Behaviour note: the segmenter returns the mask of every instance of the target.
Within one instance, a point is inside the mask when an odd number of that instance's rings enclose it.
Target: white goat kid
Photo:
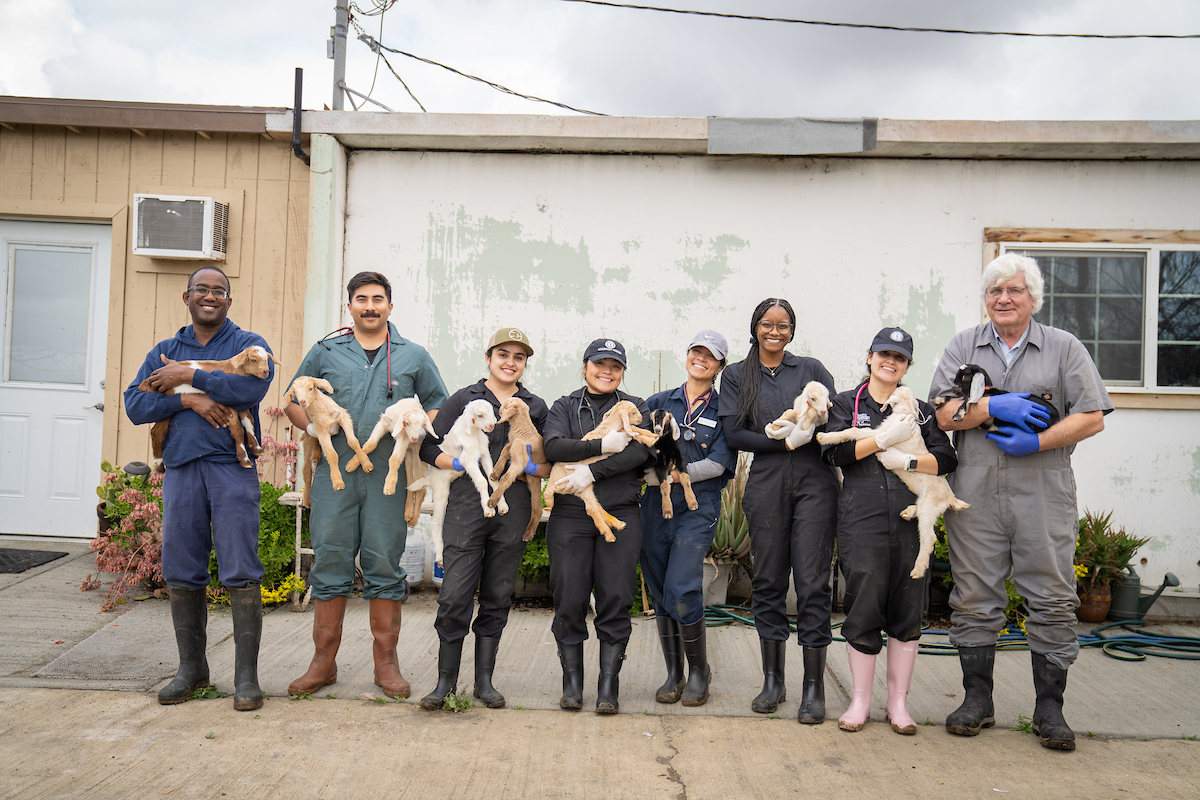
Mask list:
[[[403,399],[390,406],[384,411],[368,439],[362,446],[362,453],[369,454],[376,448],[384,435],[390,434],[395,441],[389,460],[389,470],[385,481],[384,495],[393,495],[396,489],[399,468],[403,462],[406,469],[406,484],[425,476],[425,471],[413,474],[413,461],[423,464],[415,456],[426,433],[436,435],[427,415],[417,397]],[[356,454],[347,465],[346,472],[353,472],[360,465],[360,457]]]
[[[828,388],[817,381],[810,381],[795,400],[792,409],[788,409],[777,419],[765,427],[764,432],[770,439],[786,439],[789,450],[811,441],[812,435],[811,431],[828,421],[828,412],[831,405]]]
[[[904,469],[892,469],[902,481],[916,496],[916,503],[905,508],[899,516],[907,520],[917,517],[920,547],[910,578],[918,579],[925,575],[936,540],[934,526],[938,517],[948,509],[961,510],[970,506],[955,496],[946,479],[940,476],[908,471]],[[909,388],[900,385],[882,405],[892,408],[892,414],[882,422],[878,428],[850,428],[842,431],[816,434],[820,444],[833,444],[858,440],[877,435],[895,426],[896,422],[904,417],[919,418],[919,410],[915,396]],[[919,431],[914,435],[888,448],[908,455],[924,455],[928,450]]]
[[[502,495],[496,509],[487,505],[493,488],[488,478],[494,467],[486,436],[497,424],[494,410],[488,401],[480,399],[469,402],[459,417],[453,424],[440,445],[442,452],[458,460],[478,491],[484,517],[508,513],[508,506]],[[427,476],[408,485],[409,492],[429,489],[432,495],[433,513],[431,525],[435,559],[441,561],[443,548],[443,530],[450,485],[461,473],[454,469],[447,470],[434,467]]]

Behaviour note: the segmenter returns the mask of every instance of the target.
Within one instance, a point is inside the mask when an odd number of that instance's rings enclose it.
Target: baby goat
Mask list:
[[[543,439],[532,422],[527,404],[515,396],[503,403],[497,424],[509,422],[508,441],[504,446],[489,477],[494,482],[499,481],[486,505],[495,508],[503,498],[503,495],[516,479],[523,478],[528,485],[531,497],[530,519],[523,536],[524,541],[531,541],[542,516],[541,494],[542,478],[523,472],[531,459],[535,465],[547,462],[543,447]],[[508,470],[504,469],[507,462]]]
[[[984,397],[1007,394],[1006,390],[994,388],[990,376],[982,367],[974,364],[967,364],[960,367],[951,386],[949,396],[940,396],[932,399],[932,405],[938,408],[954,398],[962,398],[963,402],[952,418],[956,422],[961,421],[978,401]],[[1030,392],[1028,400],[1044,407],[1049,414],[1047,428],[1059,422],[1061,417],[1058,411],[1050,401],[1051,397],[1041,397]],[[992,433],[999,429],[994,417],[989,417],[978,428]]]
[[[399,467],[403,461],[406,474],[406,485],[425,476],[429,468],[418,456],[419,450],[426,433],[436,435],[431,423],[418,398],[404,398],[390,406],[384,411],[368,439],[362,446],[362,454],[371,454],[385,434],[390,434],[394,441],[384,488],[384,495],[393,495],[396,489]],[[409,527],[417,525],[425,491],[410,492],[406,498],[405,519]],[[346,467],[347,472],[353,472],[360,465],[360,457],[356,454]]]
[[[229,375],[250,376],[266,380],[270,375],[269,362],[280,363],[265,347],[254,345],[245,349],[230,359],[222,360],[188,360],[180,362],[189,367],[209,371],[221,371]],[[247,449],[257,457],[264,451],[255,436],[253,418],[249,410],[236,411],[237,422],[230,418],[228,428],[234,443],[239,463],[245,468],[253,468],[254,464],[247,454]],[[157,472],[165,472],[162,455],[164,442],[169,426],[170,419],[157,422],[151,427],[151,441],[154,467]],[[166,396],[189,393],[206,394],[187,382],[166,391]],[[141,391],[153,391],[147,378],[137,387]],[[174,363],[164,355],[159,354],[164,364]]]
[[[302,432],[304,492],[302,502],[305,507],[311,507],[311,490],[313,471],[322,454],[329,461],[331,482],[335,491],[343,490],[345,485],[338,467],[339,459],[331,440],[331,427],[335,422],[345,434],[349,445],[361,461],[365,473],[374,469],[368,457],[363,453],[354,433],[354,423],[348,412],[327,395],[333,392],[331,384],[325,379],[299,375],[295,379],[283,398],[285,403],[295,400],[305,411],[315,430],[316,439]]]
[[[443,439],[440,447],[443,453],[457,459],[478,490],[484,517],[507,513],[508,507],[502,495],[495,510],[488,504],[491,488],[485,476],[493,471],[487,435],[497,424],[493,408],[488,401],[480,399],[469,402]],[[461,473],[453,469],[442,469],[433,467],[426,476],[408,485],[409,492],[431,489],[433,507],[432,528],[435,561],[441,561],[443,550],[443,530],[450,485]]]
[[[795,423],[803,430],[807,430],[817,425],[825,424],[828,420],[828,411],[831,406],[828,388],[818,381],[810,381],[803,389],[800,395],[796,398],[792,409],[788,409],[777,419],[765,427],[765,432],[768,437],[774,439],[783,439],[790,427],[780,424],[786,421]]]
[[[662,516],[665,521],[673,518],[673,508],[671,498],[671,485],[673,481],[673,474],[678,474],[688,509],[696,510],[698,505],[679,445],[680,434],[678,425],[670,412],[664,409],[653,409],[650,418],[650,428],[660,436],[656,443],[656,463],[646,471],[655,477],[660,490]]]
[[[916,503],[905,508],[899,516],[907,520],[917,517],[920,546],[916,562],[909,576],[915,579],[924,577],[936,540],[934,526],[938,517],[948,509],[961,510],[970,506],[957,498],[944,477],[899,469],[893,471],[916,496]],[[896,421],[905,415],[916,418],[920,415],[917,401],[911,389],[900,385],[882,405],[892,409],[892,413],[876,428],[851,428],[836,432],[815,434],[819,444],[831,444],[861,440],[893,427]],[[911,455],[919,455],[929,452],[919,431],[914,435],[892,447],[899,452]]]
[[[584,440],[602,439],[607,433],[620,430],[645,445],[653,446],[659,438],[651,432],[637,427],[642,421],[642,415],[631,401],[617,401],[597,427],[583,436]],[[607,542],[616,542],[612,530],[623,530],[626,524],[606,512],[596,498],[593,485],[588,485],[576,495],[584,502],[586,512],[593,521]],[[553,466],[548,482],[549,491],[546,498],[546,509],[553,510],[555,493],[563,490],[556,489],[556,482],[567,477],[570,463],[561,461]],[[607,458],[609,453],[584,459],[576,464],[589,465]]]

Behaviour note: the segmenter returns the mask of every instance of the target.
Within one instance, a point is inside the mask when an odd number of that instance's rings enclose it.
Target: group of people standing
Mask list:
[[[390,322],[391,288],[379,273],[359,273],[348,284],[348,308],[355,326],[315,344],[296,374],[328,379],[364,439],[385,407],[404,397],[418,396],[440,438],[470,401],[484,399],[496,409],[513,396],[525,400],[549,461],[575,464],[558,488],[575,492],[590,486],[603,507],[626,526],[606,543],[577,497],[558,498],[546,530],[564,710],[583,706],[588,610],[593,595],[599,654],[596,712],[619,711],[619,676],[632,626],[630,616],[639,562],[653,605],[667,676],[655,700],[698,707],[708,701],[713,670],[707,658],[701,568],[715,532],[723,487],[733,473],[739,450],[754,454],[743,498],[753,557],[752,608],[760,643],[764,684],[750,707],[771,714],[786,700],[785,655],[791,626],[786,607],[789,581],[796,595],[795,629],[804,671],[796,718],[807,725],[824,722],[826,653],[832,641],[830,572],[835,544],[846,581],[844,634],[853,682],[851,702],[838,727],[856,732],[869,720],[876,657],[887,645],[887,719],[898,734],[916,733],[906,700],[915,664],[928,578],[909,577],[919,547],[917,523],[899,516],[915,500],[896,471],[946,474],[971,510],[946,513],[946,525],[955,580],[951,641],[959,646],[966,700],[946,721],[950,732],[971,735],[992,724],[991,671],[1006,600],[1003,581],[1011,573],[1030,610],[1028,629],[1037,699],[1032,722],[1043,746],[1073,750],[1075,740],[1061,713],[1067,670],[1075,657],[1073,550],[1076,508],[1069,456],[1075,443],[1100,431],[1111,404],[1088,353],[1073,336],[1032,320],[1044,294],[1040,270],[1032,259],[1005,255],[985,269],[982,294],[990,321],[961,333],[945,349],[929,397],[947,396],[959,365],[977,363],[1013,394],[984,399],[956,423],[957,400],[895,422],[888,433],[831,446],[816,442],[814,432],[876,427],[893,412],[884,404],[911,366],[915,345],[909,332],[890,326],[877,333],[865,353],[866,376],[840,395],[822,362],[787,352],[798,322],[788,301],[771,297],[753,309],[747,358],[727,366],[728,344],[719,332],[702,329],[686,345],[684,385],[642,400],[620,390],[629,359],[622,343],[598,338],[582,352],[582,387],[548,405],[520,382],[535,347],[520,328],[500,328],[483,347],[486,377],[449,395],[427,351],[400,336]],[[310,577],[315,602],[313,663],[288,691],[305,695],[337,680],[336,655],[358,555],[374,641],[375,681],[390,697],[410,696],[395,653],[406,586],[402,568],[404,493],[382,494],[387,455],[375,450],[372,471],[346,474],[346,489],[333,493],[326,463],[316,468],[310,529],[316,557]],[[470,481],[452,483],[444,532],[444,574],[435,626],[439,641],[437,686],[419,702],[432,710],[456,689],[467,630],[475,632],[474,695],[490,708],[506,703],[492,679],[522,554],[531,498],[520,482],[507,491],[508,515],[485,517]],[[242,592],[256,588],[255,574],[224,571],[223,538],[213,522],[164,531],[164,564],[180,646],[180,672],[159,700],[172,703],[209,679],[203,656],[203,623],[185,602],[201,577],[167,569],[168,540],[187,537],[197,550],[216,544],[225,585]],[[680,483],[655,485],[652,449],[619,432],[588,440],[609,409],[624,399],[648,418],[652,409],[668,409],[680,427],[680,448],[698,505],[689,510]],[[199,339],[211,327],[236,326],[213,313],[214,300],[229,308],[229,281],[211,267],[193,274],[186,295],[194,320],[179,336]],[[216,443],[221,413],[163,402],[127,407],[134,422],[172,418],[171,436],[185,438],[195,432]],[[826,426],[789,425],[764,433],[812,380],[828,388],[832,403]],[[211,392],[209,402],[256,409],[270,379],[235,397]],[[462,469],[430,436],[420,458],[441,469]],[[1057,407],[1064,420],[1049,430],[1030,391]],[[914,457],[893,447],[919,432],[929,452]],[[507,422],[488,433],[493,460],[507,441]],[[135,379],[164,374],[155,350]],[[194,457],[242,469],[211,448]],[[310,424],[302,408],[292,404],[287,415],[301,429]],[[1000,432],[986,435],[977,426],[988,416],[1000,422]],[[345,436],[333,436],[340,457],[352,458]],[[670,491],[671,519],[662,516],[662,491]],[[550,465],[531,464],[527,471],[547,478]],[[238,649],[238,697],[242,697],[243,667]],[[202,389],[200,371],[185,376]],[[957,431],[957,453],[945,431]]]

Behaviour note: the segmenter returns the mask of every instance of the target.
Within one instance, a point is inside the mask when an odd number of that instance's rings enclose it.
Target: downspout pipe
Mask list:
[[[298,67],[295,71],[295,95],[293,113],[293,129],[291,142],[294,154],[304,162],[306,166],[311,166],[310,156],[301,149],[301,126],[302,104],[303,69]]]

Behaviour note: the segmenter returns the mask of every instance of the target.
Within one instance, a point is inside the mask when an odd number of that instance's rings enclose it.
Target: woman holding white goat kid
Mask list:
[[[439,638],[437,687],[419,702],[427,710],[440,709],[446,696],[456,691],[464,639],[471,628],[475,635],[475,670],[474,695],[490,708],[503,708],[506,698],[491,684],[499,642],[508,618],[512,593],[526,545],[522,537],[531,515],[531,493],[524,481],[512,485],[503,495],[510,511],[485,518],[477,489],[470,480],[456,480],[451,484],[443,531],[443,579],[438,598],[438,611],[434,626]],[[548,413],[546,403],[519,383],[534,351],[526,333],[508,326],[493,333],[484,352],[489,376],[454,393],[443,405],[433,425],[439,439],[445,436],[469,402],[486,399],[499,418],[502,404],[515,396],[527,403],[532,423],[541,433]],[[421,459],[443,470],[463,470],[463,466],[439,448],[437,439],[426,437],[421,450]],[[495,463],[508,440],[510,423],[502,422],[487,435],[492,459]],[[549,466],[530,462],[525,473],[545,477],[549,475]],[[478,591],[478,608],[472,626],[471,617],[475,592]]]
[[[666,491],[670,493],[672,517],[664,520],[661,485],[649,485],[642,499],[641,515],[644,528],[641,556],[642,574],[654,604],[655,618],[668,675],[655,697],[657,702],[701,706],[708,700],[711,671],[707,658],[703,596],[703,563],[712,543],[721,506],[721,492],[736,464],[737,454],[728,447],[718,415],[718,395],[714,381],[724,366],[728,346],[724,336],[713,330],[702,330],[693,337],[684,358],[687,380],[681,387],[655,394],[646,401],[649,408],[670,411],[680,429],[679,449],[699,508],[690,511],[677,473]],[[684,674],[685,655],[688,666],[686,684]],[[647,482],[658,482],[649,471]]]
[[[896,733],[915,735],[917,725],[907,711],[906,700],[917,655],[928,573],[916,580],[909,575],[920,547],[917,519],[904,520],[899,514],[917,499],[893,470],[901,469],[935,475],[954,471],[958,462],[947,435],[938,427],[932,406],[918,400],[919,419],[906,418],[903,423],[875,436],[822,447],[823,460],[843,470],[843,486],[838,501],[837,541],[840,564],[846,579],[844,605],[846,616],[841,631],[845,638],[853,686],[850,706],[838,721],[841,730],[860,731],[869,718],[876,658],[883,647],[883,634],[887,634],[887,718]],[[868,376],[856,388],[834,396],[826,430],[833,432],[855,427],[876,428],[893,413],[885,405],[909,369],[913,352],[913,338],[900,328],[885,328],[876,335],[867,354]],[[918,429],[929,453],[910,455],[890,448],[914,435]]]
[[[632,401],[645,420],[650,415],[645,401],[619,391],[627,363],[625,347],[615,340],[602,338],[592,342],[583,353],[584,387],[554,402],[546,424],[544,450],[550,462],[577,462],[603,455],[608,457],[589,465],[573,463],[558,489],[575,492],[591,486],[597,499],[607,512],[625,525],[611,542],[605,540],[579,498],[563,493],[555,501],[546,532],[555,615],[552,627],[563,669],[563,691],[559,707],[573,711],[582,708],[584,643],[588,636],[586,620],[590,597],[594,592],[596,614],[594,624],[601,648],[596,713],[615,714],[618,710],[618,675],[632,628],[629,610],[635,596],[637,560],[642,541],[642,525],[639,512],[640,474],[654,460],[648,447],[615,430],[598,439],[584,440],[619,401]]]

